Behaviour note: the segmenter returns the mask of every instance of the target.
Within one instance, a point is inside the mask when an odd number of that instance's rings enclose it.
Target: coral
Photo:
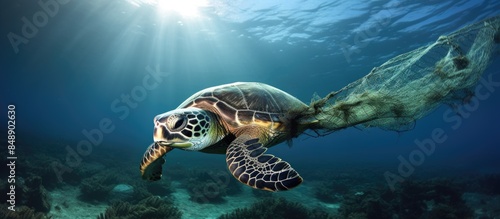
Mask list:
[[[446,204],[440,203],[434,206],[433,206],[428,215],[425,219],[472,219],[472,213],[468,212],[464,215],[462,211],[456,209],[452,206]]]
[[[60,150],[70,144],[75,143],[60,139],[48,139],[44,137],[36,137],[31,134],[24,136],[27,138],[23,140],[25,145],[30,145],[30,147],[20,147],[19,150],[21,150],[23,154],[29,155],[29,159],[26,159],[19,163],[16,167],[23,176],[23,177],[27,178],[31,176],[40,176],[43,180],[43,185],[46,189],[51,190],[64,185],[64,184],[79,185],[83,177],[80,173],[80,170],[85,168],[86,165],[81,165],[77,168],[72,168],[62,164],[69,158],[66,150]],[[65,174],[58,175],[59,170]]]
[[[496,43],[500,43],[500,29],[498,30],[497,30],[496,34],[494,36],[494,40]]]
[[[225,202],[223,196],[233,195],[237,194],[241,192],[241,184],[236,180],[225,170],[216,172],[214,171],[195,171],[190,174],[191,175],[183,184],[186,189],[187,189],[192,201],[199,203],[220,203]]]
[[[500,196],[493,196],[477,193],[464,193],[462,196],[468,206],[472,209],[474,209],[475,213],[474,218],[487,219],[492,219],[500,215]]]
[[[323,202],[330,203],[337,203],[342,202],[345,196],[351,193],[355,193],[358,191],[368,191],[372,189],[371,187],[379,183],[373,180],[377,178],[376,174],[372,169],[370,173],[362,174],[358,174],[362,172],[365,173],[367,171],[358,167],[350,167],[346,168],[348,172],[345,172],[346,170],[331,170],[323,175],[327,175],[325,176],[319,177],[320,181],[313,184],[313,193],[315,197],[319,200]]]
[[[23,173],[26,173],[25,177],[34,176],[40,176],[44,181],[43,183],[45,188],[49,189],[53,189],[63,184],[59,180],[54,169],[54,164],[60,162],[55,158],[42,153],[33,154],[31,158],[26,160],[25,162],[21,162],[19,168],[23,169]],[[75,175],[75,171],[67,172],[65,173],[64,182],[69,183],[76,181],[79,183],[81,177],[76,174]],[[56,170],[57,168],[60,166],[56,166]]]
[[[427,198],[423,195],[426,193],[427,189],[424,184],[415,181],[408,180],[400,184],[402,185],[395,192],[395,196],[392,204],[396,207],[395,211],[399,213],[401,217],[406,218],[419,218],[423,213],[426,209],[426,205],[424,201]]]
[[[197,183],[193,180],[190,184],[191,185],[188,190],[188,192],[190,196],[190,200],[199,203],[222,203],[226,201],[222,198],[225,196],[225,192],[224,188],[214,182],[206,181],[204,181]]]
[[[181,219],[182,213],[170,202],[163,200],[155,196],[153,196],[142,200],[137,204],[133,205],[128,202],[120,202],[122,201],[115,202],[96,218],[100,219],[148,219],[153,218],[176,219]]]
[[[401,218],[470,218],[473,214],[472,210],[467,206],[462,198],[463,190],[462,186],[449,180],[437,179],[428,180],[414,181],[408,180],[404,182],[390,195],[390,191],[386,191],[385,196],[386,200],[390,200],[396,214]]]
[[[6,219],[47,219],[51,218],[49,217],[44,214],[40,212],[35,212],[35,210],[26,206],[24,206],[16,207],[16,211],[12,211],[7,209],[7,205],[0,205],[0,212],[1,218]]]
[[[315,186],[313,192],[314,190],[314,196],[318,199],[324,202],[331,203],[336,203],[341,201],[342,200],[342,196],[346,194],[350,191],[349,186],[353,184],[352,183],[348,183],[348,181],[344,180],[327,180],[329,181],[324,181]]]
[[[399,185],[395,191],[379,189],[371,189],[361,192],[346,195],[338,211],[340,218],[392,218],[419,219],[423,218],[427,219],[448,218],[446,219],[457,218],[471,218],[473,214],[472,210],[468,207],[462,199],[463,187],[449,180],[436,179],[432,180],[423,180],[421,181],[407,180]]]
[[[45,190],[41,185],[41,179],[37,177],[38,178],[26,180],[33,185],[29,189],[22,178],[18,178],[16,188],[21,188],[16,190],[16,196],[15,203],[4,204],[0,204],[0,218],[5,219],[44,219],[49,218],[42,212],[37,212],[37,209],[25,205],[28,204],[35,205],[39,207],[49,203],[44,201],[46,201]],[[3,181],[5,182],[0,182],[0,193],[5,194],[9,192],[8,187],[7,181]],[[34,202],[36,198],[40,198],[39,202]],[[12,211],[12,206],[13,208],[16,211]],[[37,187],[38,184],[38,190]]]
[[[37,176],[36,177],[32,177],[28,178],[25,182],[25,187],[23,188],[24,200],[26,200],[25,204],[31,207],[35,210],[41,212],[49,212],[51,206],[49,201],[49,197],[45,188],[43,187],[42,182],[42,178]]]
[[[364,218],[368,219],[385,218],[391,218],[391,206],[384,200],[380,197],[380,193],[376,191],[368,191],[366,192],[358,192],[354,193],[352,192],[344,196],[344,201],[340,207],[338,211],[339,215],[343,218]]]
[[[135,186],[134,191],[133,198],[129,200],[131,203],[135,203],[134,200],[141,200],[154,195],[152,194],[148,191],[144,185],[140,185],[142,186],[136,187]]]
[[[80,193],[81,191],[80,198],[84,201],[101,201],[107,198],[109,193],[117,183],[117,177],[110,171],[105,171],[94,175],[91,177],[83,180],[80,185]]]
[[[50,202],[49,197],[46,190],[42,184],[42,178],[38,176],[34,176],[24,180],[21,176],[16,179],[15,197],[15,201],[16,209],[18,205],[19,206],[26,206],[20,210],[28,208],[33,211],[42,213],[46,213],[50,211],[51,206]],[[6,181],[4,182],[0,182],[0,191],[3,195],[9,192]],[[18,209],[15,210],[18,211]]]
[[[90,177],[101,172],[102,172],[107,169],[107,167],[100,163],[95,161],[88,161],[84,163],[79,167],[74,169],[74,174],[69,173],[68,177],[72,177],[72,175],[77,175],[81,179],[75,184],[72,181],[72,179],[66,179],[66,176],[64,181],[68,181],[68,183],[73,185],[79,185],[82,179]],[[118,172],[118,169],[114,169],[113,172]]]
[[[167,196],[173,192],[173,190],[171,184],[171,180],[162,180],[153,182],[145,181],[141,181],[143,180],[139,181],[135,181],[133,184],[134,190],[133,198],[130,200],[141,200],[148,197],[155,195],[160,196]]]
[[[479,191],[484,194],[493,195],[500,195],[500,174],[490,174],[492,175],[487,175],[483,176],[476,180],[479,187]]]
[[[299,203],[286,201],[286,200],[282,198],[278,199],[274,198],[267,198],[255,203],[251,207],[247,208],[243,208],[237,209],[231,213],[225,214],[220,216],[219,219],[252,219],[256,218],[265,219],[301,219],[305,218],[314,219],[333,219],[334,217],[323,211],[318,209],[310,210]]]

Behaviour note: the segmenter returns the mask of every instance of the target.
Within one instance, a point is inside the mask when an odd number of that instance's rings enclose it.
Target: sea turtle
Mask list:
[[[492,40],[499,42],[498,28],[500,24],[499,16],[463,28],[429,45],[398,56],[373,69],[368,75],[342,88],[312,102],[309,106],[292,96],[276,88],[265,84],[248,82],[228,84],[209,88],[200,91],[186,100],[177,109],[155,116],[154,143],[150,145],[143,157],[140,169],[143,178],[152,181],[160,179],[165,155],[174,148],[214,153],[225,153],[227,166],[234,177],[243,183],[258,189],[273,191],[286,190],[296,187],[302,182],[302,178],[288,163],[270,154],[264,154],[269,147],[296,137],[308,129],[324,134],[352,126],[377,127],[393,130],[403,130],[408,127],[443,103],[449,104],[454,101],[463,101],[464,93],[472,91],[491,58]],[[466,56],[451,61],[455,66],[448,69],[454,77],[436,77],[431,60],[449,61],[450,54],[458,54]],[[435,54],[426,52],[436,50],[445,51]]]
[[[207,88],[196,93],[183,102],[177,109],[158,115],[154,118],[154,143],[149,146],[143,157],[140,168],[143,179],[154,181],[161,179],[162,165],[165,161],[164,155],[174,148],[212,153],[226,154],[226,160],[228,168],[232,175],[241,182],[256,189],[272,191],[288,190],[297,186],[303,181],[300,175],[286,162],[270,154],[264,154],[267,148],[297,136],[315,124],[315,119],[303,118],[304,112],[311,110],[309,106],[287,93],[269,85],[253,82],[239,82]]]

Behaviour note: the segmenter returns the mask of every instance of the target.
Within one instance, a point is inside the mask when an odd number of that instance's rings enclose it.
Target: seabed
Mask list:
[[[333,218],[472,218],[491,219],[500,217],[500,174],[493,172],[486,173],[468,172],[456,169],[436,168],[425,172],[425,168],[420,168],[419,173],[398,184],[392,192],[383,176],[388,167],[368,163],[360,164],[353,161],[349,164],[313,165],[290,161],[303,177],[305,182],[293,190],[275,193],[256,190],[242,184],[232,177],[227,170],[222,156],[199,153],[194,157],[174,153],[164,166],[163,178],[156,182],[148,182],[141,179],[138,169],[142,148],[123,150],[118,155],[116,151],[123,148],[102,146],[93,150],[92,154],[84,157],[80,166],[71,172],[64,173],[62,182],[58,181],[51,164],[62,160],[66,155],[64,150],[58,150],[68,144],[60,142],[32,140],[29,149],[20,146],[17,154],[27,162],[17,163],[16,188],[16,212],[7,211],[7,205],[3,204],[0,214],[1,218],[72,218],[76,219],[133,218],[182,218],[186,219],[201,218],[211,219],[248,218]],[[3,182],[0,186],[1,191],[7,193],[7,183]]]

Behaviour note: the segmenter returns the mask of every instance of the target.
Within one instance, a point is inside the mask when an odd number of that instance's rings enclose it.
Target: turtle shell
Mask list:
[[[296,98],[285,92],[274,87],[265,84],[254,82],[238,82],[236,83],[217,86],[205,89],[198,92],[193,95],[181,104],[178,108],[195,107],[211,111],[218,115],[228,127],[229,132],[237,128],[242,126],[255,124],[267,128],[272,131],[284,132],[288,132],[291,127],[289,127],[297,115],[307,110],[308,106]]]

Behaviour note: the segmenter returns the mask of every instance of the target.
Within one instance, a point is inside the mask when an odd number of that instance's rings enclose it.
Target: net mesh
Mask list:
[[[311,104],[311,112],[317,125],[314,129],[318,131],[330,132],[356,125],[367,127],[377,127],[391,130],[402,131],[411,128],[416,120],[423,117],[443,103],[450,104],[460,104],[474,96],[474,89],[484,71],[488,65],[496,45],[499,41],[500,15],[465,27],[447,36],[442,36],[434,43],[395,57],[375,68],[366,76],[350,84],[338,91],[333,92],[322,98],[314,98]]]

